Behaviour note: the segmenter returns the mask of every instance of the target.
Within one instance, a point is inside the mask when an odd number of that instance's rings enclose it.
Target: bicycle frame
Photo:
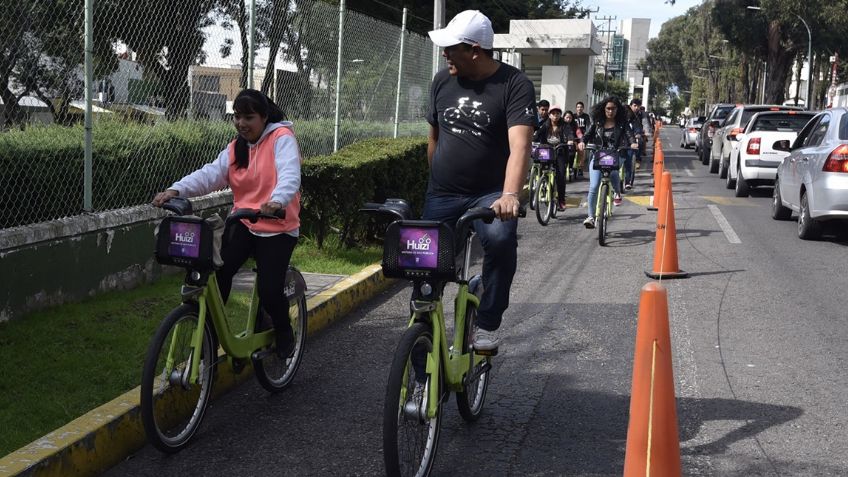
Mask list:
[[[433,333],[433,350],[427,353],[425,372],[431,377],[427,402],[427,418],[436,417],[437,407],[442,391],[440,387],[443,381],[442,370],[444,368],[444,382],[448,390],[455,392],[462,392],[464,375],[468,368],[469,355],[472,351],[463,347],[464,333],[466,329],[466,312],[469,303],[476,307],[480,304],[478,297],[469,291],[468,265],[470,261],[472,234],[466,241],[464,264],[460,279],[455,282],[460,286],[455,299],[453,341],[450,350],[447,345],[447,333],[442,298],[445,283],[438,284],[441,290],[438,296],[431,300],[410,300],[412,312],[408,325],[424,320],[431,325]],[[401,392],[402,399],[406,400],[406,383],[407,376],[404,380],[404,387]],[[484,356],[476,355],[475,365],[484,360]],[[421,283],[416,280],[413,285],[415,290]]]
[[[601,205],[601,200],[605,200],[608,204],[606,209],[608,216],[612,216],[613,212],[613,201],[614,197],[613,184],[611,178],[611,170],[602,170],[602,176],[601,181],[599,184],[599,191],[604,184],[608,184],[606,197],[598,196],[595,208],[595,214],[596,220],[600,217]]]

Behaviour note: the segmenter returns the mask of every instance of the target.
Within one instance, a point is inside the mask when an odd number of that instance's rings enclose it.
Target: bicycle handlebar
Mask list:
[[[245,219],[255,224],[259,219],[281,219],[285,218],[285,209],[279,209],[273,214],[267,214],[261,213],[259,209],[242,208],[232,210],[232,213],[227,217],[226,222],[228,224],[235,221]]]
[[[626,151],[630,149],[630,147],[624,147],[610,148],[598,147],[597,145],[588,143],[585,145],[585,149],[589,150],[608,149],[614,149],[618,151]]]

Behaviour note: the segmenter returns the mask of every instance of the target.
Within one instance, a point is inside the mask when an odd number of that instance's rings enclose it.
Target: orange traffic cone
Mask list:
[[[688,273],[680,270],[678,263],[676,231],[674,213],[674,206],[670,172],[666,171],[662,173],[660,194],[654,197],[659,199],[656,232],[653,271],[644,273],[651,278],[688,278]]]
[[[624,472],[624,477],[675,477],[681,475],[680,447],[679,443],[668,315],[667,290],[658,282],[650,282],[641,289],[633,369],[633,375]]]
[[[647,209],[651,211],[655,211],[658,210],[658,204],[662,195],[662,175],[664,171],[664,154],[661,146],[658,145],[654,153],[653,168],[654,190]]]

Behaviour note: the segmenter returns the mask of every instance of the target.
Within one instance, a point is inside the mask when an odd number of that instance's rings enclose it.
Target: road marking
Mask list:
[[[694,173],[691,169],[687,168],[684,168],[684,170],[687,176],[692,177],[694,177]]]
[[[719,205],[732,206],[741,206],[756,207],[756,204],[751,202],[748,198],[742,198],[719,196],[704,196],[704,199],[715,203]]]
[[[715,218],[718,224],[722,230],[729,242],[735,244],[741,244],[741,241],[727,220],[719,210],[718,206],[710,204],[708,207]]]

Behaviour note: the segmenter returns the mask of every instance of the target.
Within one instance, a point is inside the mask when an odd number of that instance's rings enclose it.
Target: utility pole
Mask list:
[[[605,57],[604,64],[604,95],[607,95],[607,82],[609,59],[610,50],[612,49],[611,40],[611,33],[615,31],[611,29],[611,21],[616,19],[618,17],[612,16],[608,16],[604,17],[597,17],[594,19],[601,21],[608,21],[607,29],[599,31],[602,33],[607,33],[607,37]]]

